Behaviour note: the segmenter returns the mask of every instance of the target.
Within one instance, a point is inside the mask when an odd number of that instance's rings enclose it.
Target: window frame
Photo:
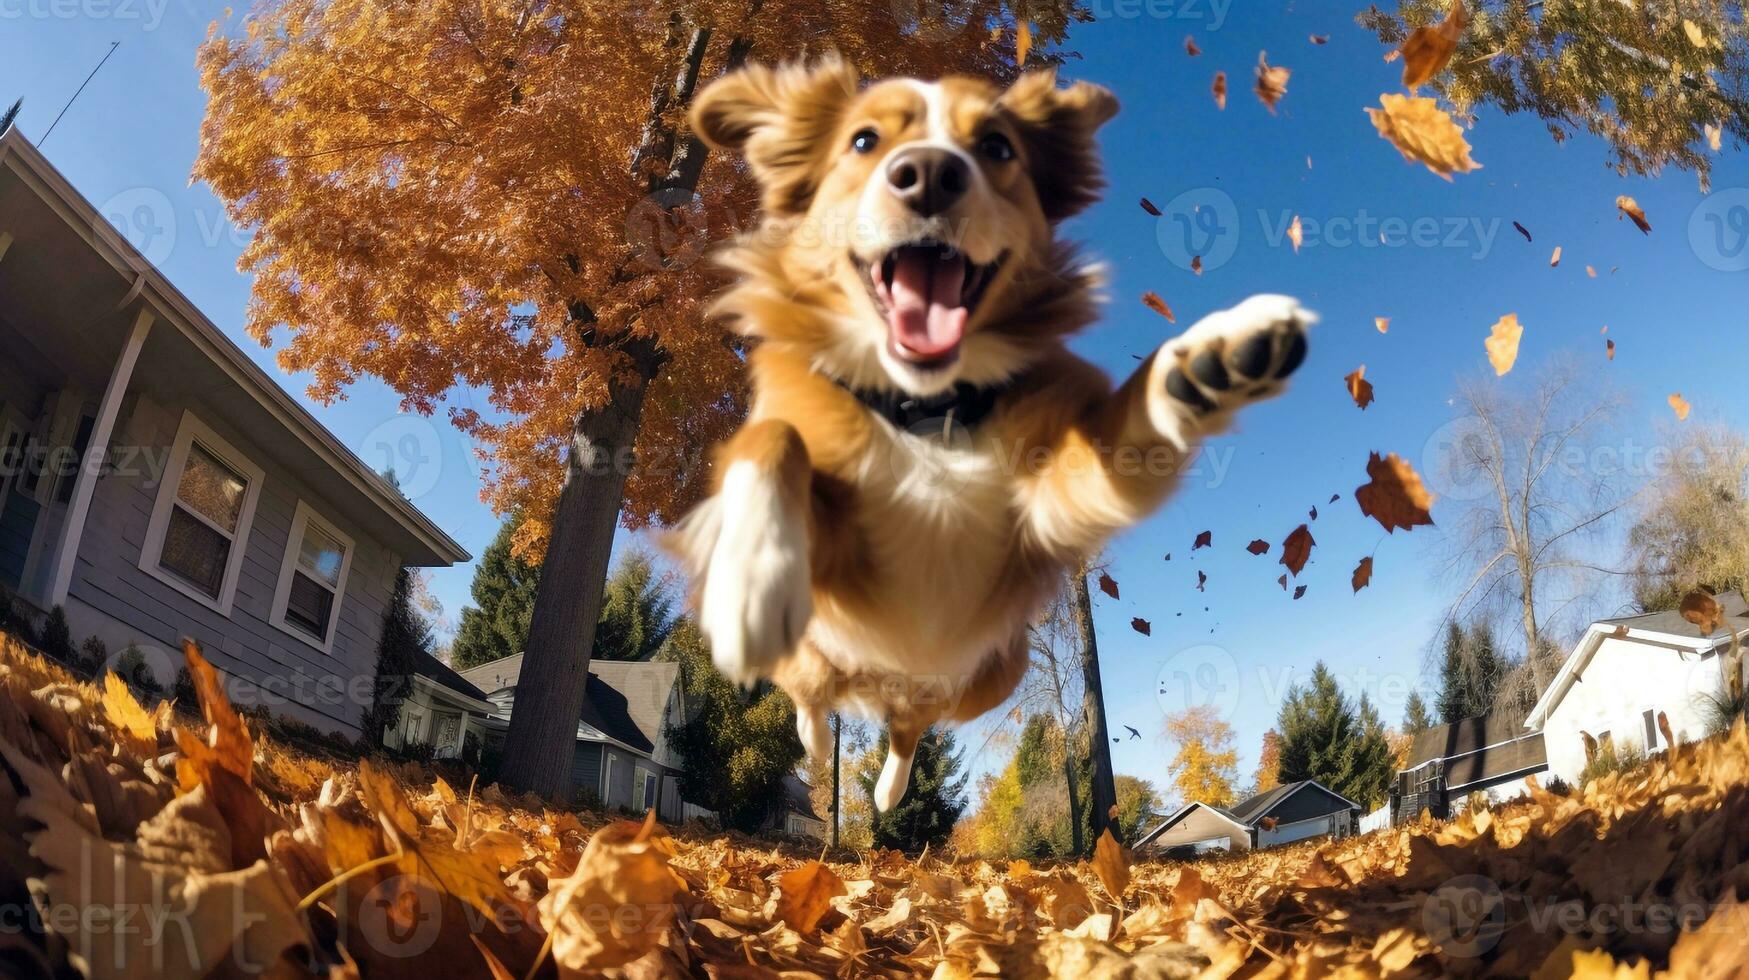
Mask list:
[[[614,763],[617,757],[610,751],[603,748],[603,758],[598,796],[604,807],[608,805],[608,796],[612,788]]]
[[[186,596],[229,618],[234,603],[237,585],[265,475],[264,470],[215,432],[191,411],[184,410],[159,486],[142,548],[139,568]],[[172,508],[177,505],[179,485],[193,446],[197,443],[207,453],[243,477],[246,483],[235,531],[230,536],[232,546],[228,551],[218,597],[211,596],[160,564]],[[205,521],[204,515],[196,515],[197,519]]]
[[[356,551],[356,541],[303,500],[299,498],[286,541],[269,620],[275,627],[325,654],[332,654],[351,565]],[[300,572],[298,560],[306,531],[312,522],[324,533],[337,540],[344,549],[324,638],[318,638],[287,618],[294,574]],[[326,589],[326,584],[318,582],[318,586]]]

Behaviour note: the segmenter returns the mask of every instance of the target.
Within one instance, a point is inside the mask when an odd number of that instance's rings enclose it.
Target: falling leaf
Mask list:
[[[1311,521],[1316,521],[1319,515],[1317,507],[1313,505],[1309,510],[1309,517]]]
[[[1514,228],[1525,238],[1527,242],[1533,242],[1534,240],[1530,231],[1523,225],[1516,220],[1512,222]]]
[[[829,910],[832,898],[847,895],[846,886],[831,869],[815,859],[784,874],[778,880],[779,895],[777,905],[778,918],[791,928],[804,935],[809,935],[814,932],[821,917]]]
[[[1107,573],[1102,571],[1098,581],[1098,585],[1101,591],[1113,599],[1120,599],[1118,583]]]
[[[1723,131],[1720,126],[1712,124],[1703,124],[1703,131],[1709,149],[1714,152],[1721,152]]]
[[[1198,46],[1193,36],[1186,36],[1185,41],[1185,48],[1187,55],[1194,57],[1198,56],[1202,53],[1202,49]]]
[[[1327,44],[1330,36],[1326,35],[1313,34],[1309,36],[1309,40],[1313,45],[1320,46]]]
[[[1518,323],[1516,314],[1506,314],[1491,329],[1490,335],[1484,342],[1489,360],[1496,372],[1497,376],[1502,376],[1511,371],[1517,358],[1524,328]]]
[[[1391,322],[1391,318],[1385,317],[1375,317],[1375,325],[1379,333],[1383,334],[1387,334]]]
[[[1300,217],[1296,214],[1293,219],[1287,233],[1296,254],[1298,253],[1303,242],[1303,232],[1302,223]]]
[[[1682,24],[1687,39],[1691,45],[1704,50],[1710,46],[1709,40],[1701,26],[1690,19],[1684,18]]]
[[[1399,51],[1404,62],[1403,83],[1407,88],[1413,89],[1429,81],[1447,66],[1469,22],[1469,13],[1463,0],[1453,0],[1446,16],[1439,24],[1419,27],[1405,41]]]
[[[1268,542],[1262,539],[1255,539],[1248,545],[1246,550],[1254,556],[1260,556],[1266,554],[1269,550],[1271,546]]]
[[[229,771],[247,785],[252,783],[254,751],[253,740],[242,720],[231,706],[217,670],[205,659],[192,641],[185,641],[183,646],[186,665],[208,728],[206,742],[187,730],[178,728],[176,734],[179,748],[198,771],[216,765]]]
[[[1292,598],[1296,601],[1302,598],[1306,593],[1308,587],[1304,584],[1300,584],[1295,587]]]
[[[1279,563],[1287,568],[1290,574],[1297,577],[1303,569],[1316,542],[1306,524],[1301,524],[1283,542]]]
[[[1268,65],[1265,52],[1260,52],[1256,73],[1255,93],[1273,115],[1276,111],[1277,106],[1286,93],[1287,84],[1292,71],[1288,68]]]
[[[1212,530],[1205,530],[1197,535],[1193,543],[1192,551],[1199,549],[1212,546]]]
[[[1278,583],[1284,592],[1287,591],[1288,585],[1288,576],[1284,572],[1278,579]]]
[[[1691,404],[1679,393],[1674,393],[1669,396],[1668,401],[1676,416],[1679,421],[1686,421],[1691,411]]]
[[[1116,902],[1121,902],[1130,880],[1130,856],[1127,851],[1112,835],[1110,829],[1106,828],[1098,839],[1091,864],[1095,873],[1108,894]]]
[[[1162,213],[1157,206],[1152,203],[1148,198],[1144,196],[1140,200],[1140,205],[1145,212],[1152,216],[1159,217]]]
[[[1550,267],[1558,267],[1560,263],[1562,254],[1562,247],[1557,245],[1554,249],[1550,259]]]
[[[1202,592],[1206,592],[1207,573],[1198,569],[1197,576],[1197,591]]]
[[[1372,575],[1374,560],[1372,556],[1366,556],[1361,559],[1351,576],[1352,591],[1357,592],[1369,585]]]
[[[1470,157],[1470,146],[1457,122],[1432,99],[1388,93],[1380,96],[1381,108],[1366,109],[1380,135],[1398,149],[1407,161],[1422,163],[1443,179],[1450,181],[1452,173],[1469,173],[1482,167]]]
[[[1370,454],[1366,469],[1370,479],[1368,483],[1357,488],[1354,497],[1362,513],[1377,520],[1386,531],[1393,533],[1397,526],[1410,531],[1413,527],[1433,524],[1430,511],[1434,499],[1412,466],[1394,453],[1382,458],[1375,452]]]
[[[1143,293],[1142,300],[1147,307],[1164,317],[1170,322],[1175,323],[1176,319],[1172,310],[1160,296],[1152,291]]]
[[[1596,272],[1594,266],[1586,265],[1586,273],[1589,278],[1596,278]]]
[[[1024,65],[1030,51],[1032,40],[1031,30],[1029,22],[1023,20],[1016,23],[1016,48],[1015,61],[1017,65]]]
[[[1193,256],[1191,263],[1191,270],[1195,274],[1200,276],[1203,272],[1203,264],[1201,256]]]
[[[1613,339],[1608,339],[1606,342],[1606,358],[1611,361],[1615,359],[1616,345]]]
[[[1337,502],[1340,498],[1340,494],[1333,493],[1330,497],[1328,503],[1333,503]]]
[[[1645,234],[1650,234],[1651,226],[1645,213],[1632,196],[1622,195],[1616,199],[1616,205],[1619,211],[1618,220],[1624,216],[1628,218]]]
[[[1364,363],[1343,378],[1348,391],[1357,407],[1364,411],[1374,400],[1374,389],[1372,383],[1364,379],[1365,369]]]
[[[1148,620],[1136,617],[1131,620],[1132,629],[1136,632],[1144,636],[1151,636],[1151,625]]]
[[[1227,77],[1225,71],[1217,71],[1212,86],[1212,93],[1218,108],[1222,110],[1226,109],[1228,90]]]

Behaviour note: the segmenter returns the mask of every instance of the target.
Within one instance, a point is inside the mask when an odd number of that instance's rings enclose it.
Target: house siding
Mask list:
[[[1150,846],[1162,850],[1227,838],[1229,850],[1250,850],[1250,842],[1248,832],[1205,807],[1199,806],[1155,840]]]
[[[572,796],[583,793],[598,794],[599,790],[602,759],[602,745],[595,743],[578,741],[575,746],[571,769]]]
[[[1549,771],[1574,784],[1586,765],[1583,732],[1597,737],[1608,731],[1616,747],[1659,750],[1665,745],[1646,746],[1641,713],[1649,709],[1666,713],[1674,736],[1683,743],[1698,740],[1707,734],[1704,696],[1718,693],[1722,688],[1721,657],[1714,653],[1703,656],[1629,639],[1604,636],[1596,653],[1542,726]]]
[[[258,502],[245,544],[229,617],[189,597],[139,567],[159,483],[156,468],[139,465],[103,476],[96,486],[69,593],[68,611],[79,634],[96,633],[115,655],[131,642],[139,646],[160,676],[180,665],[179,638],[192,636],[215,667],[249,684],[232,684],[234,701],[259,704],[327,730],[358,736],[375,668],[377,641],[399,559],[371,535],[345,521],[273,458],[269,450],[229,429],[223,418],[194,404],[163,404],[141,397],[119,421],[112,446],[149,447],[156,466],[162,466],[186,407],[264,471]],[[304,642],[271,622],[273,599],[298,500],[303,499],[355,541],[355,552],[341,602],[331,654]]]

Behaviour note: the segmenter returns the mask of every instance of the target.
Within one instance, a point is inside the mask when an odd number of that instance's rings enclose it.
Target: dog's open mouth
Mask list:
[[[921,367],[938,369],[956,361],[970,315],[998,269],[1002,258],[983,264],[972,263],[965,254],[940,241],[929,240],[898,246],[869,266],[868,275],[874,304],[887,321],[889,351],[897,358]]]

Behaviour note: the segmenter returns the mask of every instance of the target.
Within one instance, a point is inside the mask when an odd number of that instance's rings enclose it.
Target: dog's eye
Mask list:
[[[1007,137],[1000,133],[992,133],[983,137],[979,143],[979,151],[987,158],[998,161],[1012,160],[1015,155],[1014,147]]]
[[[858,153],[868,153],[875,149],[879,142],[879,135],[872,129],[862,129],[853,135],[851,142],[852,149]]]

